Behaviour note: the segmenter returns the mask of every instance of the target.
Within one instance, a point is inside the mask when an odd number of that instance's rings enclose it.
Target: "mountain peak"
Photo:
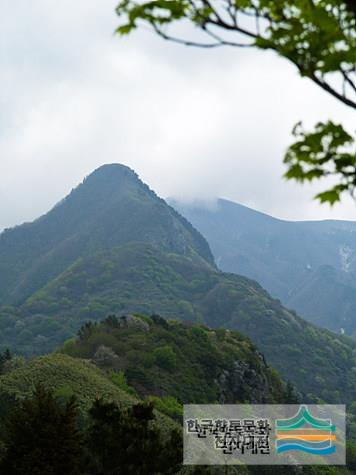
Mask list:
[[[136,172],[129,167],[123,164],[117,163],[113,163],[107,164],[102,165],[93,171],[86,179],[103,178],[107,178],[113,176],[128,177],[130,176],[138,178]]]
[[[46,280],[56,277],[66,268],[78,259],[133,242],[142,242],[160,250],[189,257],[206,265],[216,267],[208,244],[199,232],[194,229],[192,225],[152,191],[138,176],[133,170],[124,165],[114,163],[101,166],[88,176],[48,213],[34,221],[5,232],[0,237],[0,302],[21,302],[41,287]],[[14,270],[15,262],[19,261],[23,264]]]
[[[96,169],[86,177],[84,179],[82,185],[106,186],[105,187],[121,184],[128,182],[141,186],[145,186],[138,176],[136,172],[129,167],[125,165],[117,163],[112,163],[110,164],[105,164],[101,166]],[[79,186],[77,189],[81,188]]]

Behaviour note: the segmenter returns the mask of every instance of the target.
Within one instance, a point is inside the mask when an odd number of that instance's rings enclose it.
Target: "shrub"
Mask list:
[[[180,421],[183,415],[183,407],[175,397],[171,396],[162,397],[162,398],[156,396],[152,396],[148,399],[153,402],[157,410],[168,415],[170,417],[176,420]]]
[[[166,346],[159,347],[155,349],[153,353],[154,355],[156,364],[162,368],[167,370],[174,369],[176,366],[176,354],[171,346],[166,345]]]
[[[117,386],[124,391],[134,396],[138,396],[134,388],[130,387],[127,382],[125,374],[122,370],[118,372],[111,372],[110,375],[110,380]]]

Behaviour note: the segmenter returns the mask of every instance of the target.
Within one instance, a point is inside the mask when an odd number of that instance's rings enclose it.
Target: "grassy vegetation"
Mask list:
[[[52,354],[36,358],[24,363],[21,367],[16,368],[5,374],[0,376],[0,394],[4,397],[5,395],[12,396],[16,399],[22,399],[31,395],[37,385],[41,385],[47,389],[53,391],[58,397],[67,398],[74,394],[77,396],[79,405],[83,411],[88,409],[98,394],[108,400],[113,400],[127,406],[135,402],[136,399],[110,381],[110,379],[91,362],[86,360],[76,359],[64,354],[52,353]]]

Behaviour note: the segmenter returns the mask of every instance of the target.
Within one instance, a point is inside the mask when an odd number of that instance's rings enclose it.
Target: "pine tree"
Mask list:
[[[12,411],[5,423],[5,451],[3,459],[0,464],[0,472],[9,475],[76,475],[80,474],[81,452],[81,436],[76,426],[77,416],[77,407],[74,397],[63,407],[55,399],[52,392],[47,391],[42,387],[37,387],[32,398],[26,399]]]
[[[6,362],[11,360],[12,359],[12,355],[9,349],[7,349],[3,352],[5,353],[0,353],[0,373],[1,375],[4,371],[4,367]]]
[[[288,380],[286,385],[285,398],[286,403],[291,404],[300,404],[300,398],[293,384]]]
[[[138,404],[129,409],[122,409],[112,402],[108,403],[97,399],[90,411],[91,423],[88,433],[88,449],[91,456],[90,473],[94,475],[112,475],[116,474],[135,475],[174,474],[178,472],[181,467],[182,459],[182,443],[181,434],[175,430],[169,431],[160,429],[154,416],[152,404]]]

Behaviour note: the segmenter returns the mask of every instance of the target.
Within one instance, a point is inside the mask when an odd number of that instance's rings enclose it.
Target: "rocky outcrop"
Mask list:
[[[122,316],[119,320],[119,327],[122,328],[134,328],[142,331],[147,332],[151,329],[148,323],[142,319],[133,315],[124,315],[126,316]]]
[[[222,404],[248,401],[250,403],[263,403],[268,402],[270,391],[268,381],[265,375],[261,372],[259,372],[247,363],[242,361],[235,361],[231,370],[224,369],[216,380],[219,390],[218,402]]]
[[[102,367],[116,367],[119,361],[119,358],[117,354],[110,348],[104,345],[100,345],[96,351],[93,357],[93,361],[97,366]]]

